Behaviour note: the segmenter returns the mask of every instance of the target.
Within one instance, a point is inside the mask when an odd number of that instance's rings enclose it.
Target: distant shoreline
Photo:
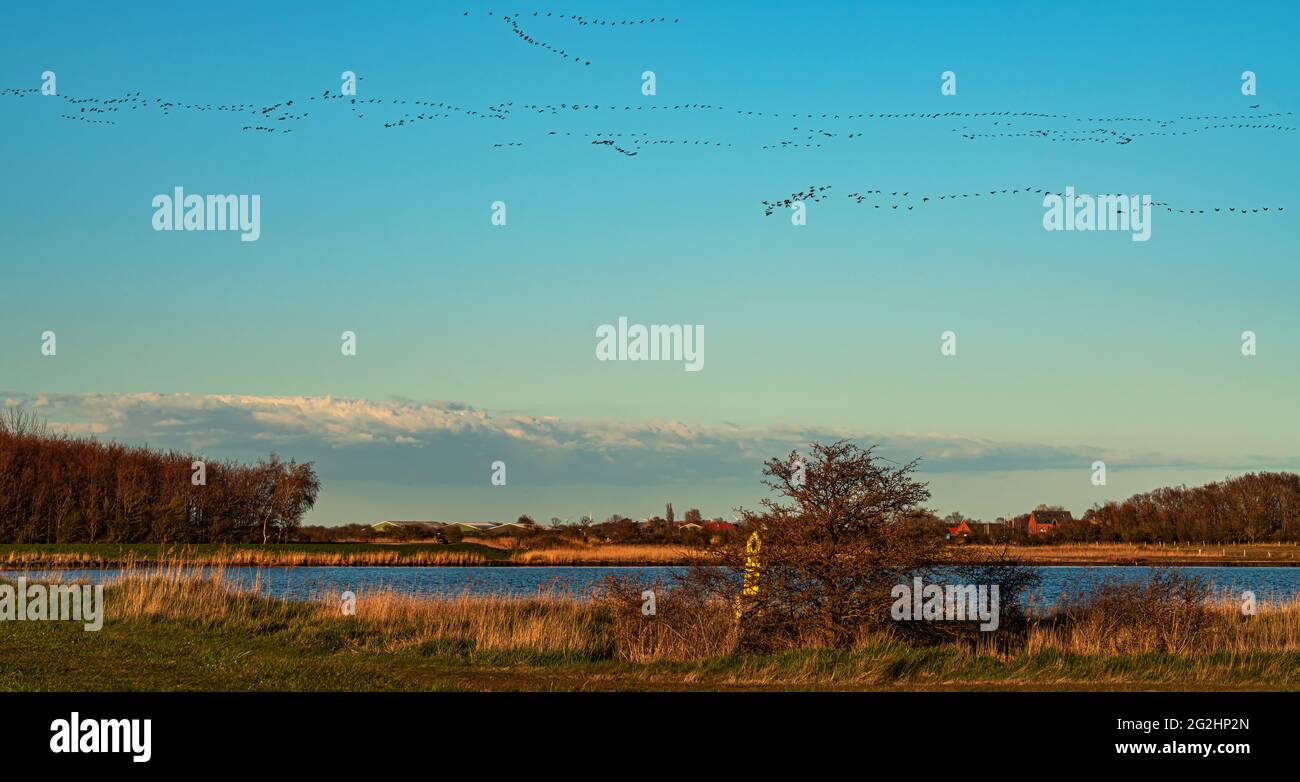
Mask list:
[[[1269,543],[1262,544],[1171,545],[1153,544],[1068,544],[1006,547],[1009,553],[1026,564],[1048,566],[1119,566],[1236,567],[1300,567],[1300,543]],[[979,546],[982,550],[990,552],[1003,550],[998,546]]]
[[[590,546],[533,550],[514,550],[473,542],[453,544],[417,543],[192,544],[0,544],[0,569],[59,569],[146,568],[176,565],[219,567],[593,567],[686,566],[707,561],[707,555],[693,556],[693,550],[680,546],[603,544]],[[1153,544],[1068,544],[1033,546],[979,546],[986,552],[1003,551],[1027,565],[1054,566],[1300,567],[1300,543],[1181,546]]]

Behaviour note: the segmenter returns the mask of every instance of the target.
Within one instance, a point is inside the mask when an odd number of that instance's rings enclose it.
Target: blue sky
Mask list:
[[[0,96],[7,160],[0,209],[6,279],[0,311],[0,393],[37,403],[54,423],[106,437],[247,458],[271,449],[319,463],[325,488],[311,521],[649,514],[668,501],[719,515],[759,499],[758,461],[808,437],[850,436],[881,443],[891,459],[921,457],[937,508],[994,517],[1054,501],[1074,508],[1170,483],[1198,483],[1251,469],[1300,468],[1297,435],[1297,132],[1208,126],[1251,120],[1181,121],[1126,145],[1014,137],[963,139],[961,133],[1157,128],[1145,120],[1296,112],[1296,12],[1286,4],[924,4],[830,4],[569,3],[535,8],[591,18],[679,18],[681,23],[610,29],[531,17],[534,6],[463,4],[263,4],[13,7],[0,34],[0,89],[39,87],[42,70],[56,72],[60,96],[108,98],[132,92],[184,102],[272,104],[292,99],[313,114],[287,134],[245,133],[243,115],[125,108],[108,127],[61,119],[75,109],[61,98]],[[1154,215],[1151,240],[1140,244],[1119,233],[1046,233],[1041,202],[1021,195],[887,212],[848,199],[848,192],[956,193],[1029,186],[1093,193],[1146,193],[1180,207],[1286,206],[1285,215]],[[152,231],[152,198],[179,185],[192,193],[260,193],[262,237]],[[594,360],[595,327],[618,320],[705,325],[706,367]],[[454,117],[385,130],[408,109],[307,102],[339,87],[342,70],[359,74],[358,99],[427,100],[480,110],[511,102],[507,120]],[[635,158],[556,133],[644,133],[656,139],[713,140],[731,147],[647,145]],[[1069,115],[1070,119],[820,119],[820,115],[996,111]],[[832,188],[800,227],[759,205],[815,184]],[[529,33],[592,61],[583,67],[517,40],[499,15],[518,11]],[[806,136],[810,127],[837,133],[815,149],[762,149]],[[526,111],[526,105],[642,106],[642,110]],[[508,486],[490,487],[488,464],[507,460]],[[358,355],[340,356],[339,332],[357,332]],[[1108,485],[1090,484],[1092,459],[1108,461]],[[940,356],[939,334],[957,332],[958,356]],[[58,356],[40,355],[40,332],[58,333]],[[1241,356],[1240,332],[1258,333],[1259,355]],[[508,226],[490,225],[491,202],[507,203]],[[1258,95],[1241,95],[1241,71],[1257,72]],[[940,73],[957,73],[958,95],[940,95]],[[642,96],[640,74],[655,71],[658,95]],[[1295,115],[1255,122],[1296,126]]]

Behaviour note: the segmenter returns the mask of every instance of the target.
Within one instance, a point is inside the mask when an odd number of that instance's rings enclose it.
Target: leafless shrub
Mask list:
[[[757,533],[757,550],[744,538],[719,550],[713,563],[694,568],[681,584],[689,591],[737,605],[741,618],[740,649],[758,652],[809,646],[851,647],[864,637],[890,633],[921,643],[950,639],[955,634],[974,640],[977,623],[896,622],[891,617],[894,587],[919,577],[930,583],[974,578],[963,583],[999,584],[1009,631],[1020,632],[1019,594],[1037,582],[1034,573],[1001,556],[949,545],[927,525],[921,504],[930,497],[926,485],[912,479],[918,462],[895,465],[848,441],[812,445],[807,457],[793,450],[787,459],[770,459],[764,467],[765,483],[779,496],[763,500],[760,512],[743,511],[743,525],[749,534]],[[747,573],[751,589],[744,589]]]
[[[607,612],[611,621],[616,656],[620,659],[641,662],[657,660],[687,660],[729,655],[736,651],[738,638],[738,624],[734,606],[714,596],[691,590],[675,588],[659,582],[647,583],[628,577],[609,577],[599,584],[596,603]],[[653,592],[653,613],[647,613],[646,591]]]
[[[1210,587],[1203,579],[1170,570],[1157,570],[1149,579],[1142,581],[1105,580],[1086,593],[1068,600],[1057,613],[1057,620],[1066,626],[1078,642],[1111,654],[1140,651],[1157,651],[1173,653],[1188,653],[1201,648],[1214,618],[1210,598]]]

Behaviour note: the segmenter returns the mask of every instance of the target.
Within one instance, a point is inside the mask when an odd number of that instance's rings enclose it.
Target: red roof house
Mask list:
[[[1037,510],[1030,513],[1028,524],[1030,534],[1044,533],[1055,530],[1060,523],[1073,521],[1070,511],[1049,511]]]

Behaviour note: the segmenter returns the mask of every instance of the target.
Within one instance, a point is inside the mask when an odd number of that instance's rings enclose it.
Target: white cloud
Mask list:
[[[375,401],[334,397],[170,394],[3,394],[6,404],[29,404],[55,427],[70,434],[200,452],[210,456],[249,459],[276,450],[284,456],[318,463],[323,477],[444,484],[483,482],[487,463],[501,458],[509,464],[511,483],[634,484],[656,481],[755,479],[764,460],[811,443],[845,438],[880,446],[879,455],[901,462],[921,457],[923,472],[1005,471],[1077,467],[1084,470],[1098,457],[1113,465],[1147,466],[1185,464],[1159,455],[1118,453],[1088,446],[1008,443],[948,433],[871,433],[832,428],[785,426],[770,427],[708,426],[682,421],[565,421],[553,416],[494,415],[458,402]]]

